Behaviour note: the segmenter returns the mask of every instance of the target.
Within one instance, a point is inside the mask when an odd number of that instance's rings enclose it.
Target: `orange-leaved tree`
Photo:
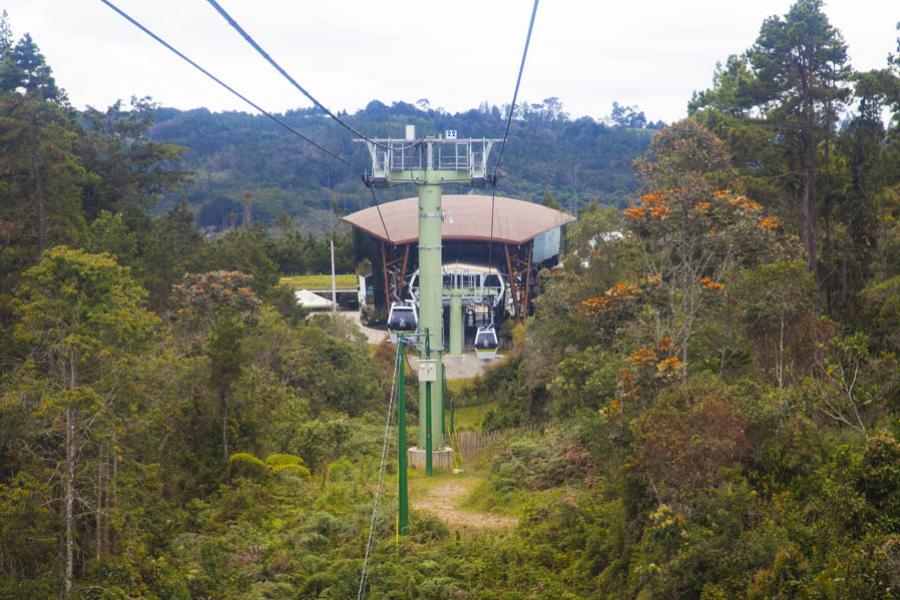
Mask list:
[[[646,190],[639,201],[626,210],[627,228],[640,247],[644,273],[642,280],[653,284],[654,292],[647,297],[650,308],[641,312],[645,333],[656,341],[667,340],[668,349],[656,364],[659,371],[684,371],[688,365],[690,342],[704,327],[703,313],[721,300],[729,279],[739,267],[759,262],[784,251],[778,221],[765,214],[761,204],[734,190],[738,184],[731,172],[729,154],[724,144],[710,132],[694,121],[683,120],[661,131],[654,139],[647,153],[635,163]]]

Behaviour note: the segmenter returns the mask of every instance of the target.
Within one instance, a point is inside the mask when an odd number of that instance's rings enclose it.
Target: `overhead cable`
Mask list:
[[[261,107],[194,61],[135,19],[108,0],[99,0],[130,23],[206,76],[250,106],[282,127],[327,155],[356,170],[358,166],[324,147],[295,129],[284,121]],[[378,199],[372,191],[373,200],[384,228],[386,237],[390,242],[390,236],[384,220]]]
[[[271,113],[267,111],[201,66],[174,47],[108,0],[99,0],[126,20],[196,69],[247,104],[285,129],[300,138],[327,155],[354,169],[358,169],[358,166],[317,143]]]
[[[502,158],[509,132],[511,121],[515,110],[517,98],[523,73],[538,6],[540,0],[534,0],[531,16],[525,43],[521,59],[513,96],[505,127],[505,131],[493,170],[495,175]]]
[[[511,121],[515,110],[516,103],[524,68],[539,2],[539,0],[534,0],[528,29],[517,77],[512,100],[507,117],[504,134],[498,154],[497,158],[494,164],[491,179],[493,184],[493,188],[491,200],[491,215],[490,226],[488,268],[492,268],[493,233],[494,231],[494,214],[496,190],[497,173],[503,154],[509,133]],[[512,278],[513,274],[509,272],[509,277]]]
[[[277,62],[256,41],[216,0],[206,0],[225,20],[239,34],[274,68],[288,81],[317,107],[340,125],[360,138],[368,142],[384,148],[387,146],[370,138],[356,129],[331,111],[326,107],[298,82]]]

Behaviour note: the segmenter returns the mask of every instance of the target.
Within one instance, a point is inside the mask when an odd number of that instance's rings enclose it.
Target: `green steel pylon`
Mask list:
[[[364,178],[370,187],[386,187],[391,185],[412,184],[417,187],[418,201],[419,332],[430,331],[432,356],[437,362],[436,382],[443,379],[443,354],[445,350],[444,338],[442,294],[443,285],[442,268],[442,225],[444,217],[441,201],[442,185],[467,183],[479,188],[489,184],[488,159],[492,146],[502,140],[482,138],[458,138],[455,131],[449,130],[442,136],[430,136],[420,140],[415,137],[414,127],[407,126],[406,139],[365,139],[356,141],[366,143],[372,159],[372,171]],[[419,414],[426,417],[430,426],[419,428],[419,447],[437,449],[444,442],[439,434],[426,441],[427,430],[442,432],[444,397],[442,385],[432,386],[420,381],[419,396]]]

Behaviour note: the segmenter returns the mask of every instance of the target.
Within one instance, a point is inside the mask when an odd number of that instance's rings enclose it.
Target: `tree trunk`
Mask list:
[[[97,479],[95,515],[95,555],[98,562],[101,558],[103,547],[103,521],[102,517],[103,503],[103,487],[104,483],[105,459],[104,445],[101,445],[97,462]]]
[[[64,599],[71,600],[74,574],[75,531],[74,514],[75,490],[75,483],[77,452],[75,423],[76,417],[75,408],[70,404],[65,409],[66,431],[65,453],[66,457],[66,469],[64,498],[65,510],[65,560]],[[77,385],[76,356],[75,351],[70,351],[68,357],[68,387],[70,391],[75,389]],[[73,399],[69,398],[70,403]]]
[[[814,163],[816,150],[813,130],[815,114],[806,64],[800,63],[800,75],[802,102],[803,109],[802,122],[801,146],[800,150],[802,179],[801,204],[802,219],[801,236],[808,254],[807,270],[812,273],[818,283],[817,266],[818,262],[815,229],[815,200]]]
[[[801,195],[802,231],[803,242],[808,253],[807,262],[807,271],[812,272],[818,281],[817,270],[818,259],[817,254],[817,245],[815,233],[815,190],[813,178],[813,169],[810,157],[804,157],[803,166],[803,186]]]
[[[779,389],[783,389],[784,383],[784,344],[785,322],[785,309],[783,305],[780,317],[779,342],[778,351],[778,355],[776,367],[776,375]]]
[[[74,407],[66,407],[66,467],[65,490],[65,556],[65,587],[64,596],[66,600],[71,600],[72,594],[74,567],[74,508],[75,492],[74,488],[76,443],[75,442],[75,424]]]
[[[34,137],[31,146],[32,177],[33,181],[33,199],[37,206],[38,215],[38,247],[39,253],[43,253],[47,245],[47,228],[45,200],[43,196],[39,168],[38,154],[37,150],[38,138],[37,123],[34,117],[32,119],[32,133]]]
[[[222,422],[223,458],[227,461],[229,457],[228,433],[227,429],[228,411],[227,392],[223,391],[220,394],[220,411]]]
[[[117,504],[117,494],[116,487],[118,471],[118,451],[117,440],[114,433],[111,447],[112,453],[112,474],[108,480],[107,507],[114,510]],[[107,551],[114,551],[113,544],[113,538],[110,532],[110,526],[109,519],[107,519],[106,526],[106,545]]]

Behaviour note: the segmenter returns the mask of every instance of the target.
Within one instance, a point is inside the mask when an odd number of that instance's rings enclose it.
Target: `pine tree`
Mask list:
[[[27,32],[16,44],[11,51],[11,57],[15,67],[15,72],[6,86],[14,86],[6,89],[23,90],[26,95],[45,100],[62,100],[63,96],[57,87],[51,71],[37,45]]]
[[[765,111],[767,120],[780,134],[786,159],[795,173],[794,191],[801,215],[801,237],[808,254],[808,270],[817,272],[818,248],[815,226],[817,210],[816,177],[820,165],[819,146],[824,143],[826,156],[841,105],[849,98],[849,88],[845,85],[851,74],[848,62],[847,47],[841,35],[829,22],[822,9],[822,0],[798,0],[783,18],[774,16],[764,22],[755,45],[750,51],[750,60],[756,72],[758,84],[754,90],[757,104]]]

